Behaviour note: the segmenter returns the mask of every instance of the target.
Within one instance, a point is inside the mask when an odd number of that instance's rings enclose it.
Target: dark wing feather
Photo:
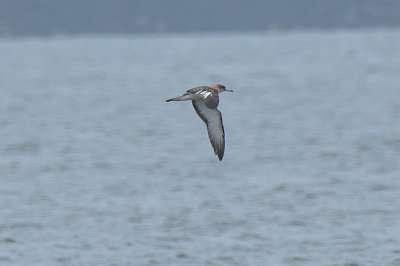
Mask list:
[[[210,94],[204,98],[205,105],[209,108],[213,109],[217,107],[219,102],[219,99],[218,92],[214,91],[210,91]]]
[[[225,143],[225,137],[223,124],[222,120],[222,116],[219,110],[215,108],[213,109],[208,108],[202,100],[198,100],[196,101],[192,101],[193,106],[196,112],[199,116],[206,124],[208,133],[209,139],[214,150],[214,152],[218,157],[221,161],[224,155]]]
[[[218,92],[216,89],[206,86],[199,86],[201,87],[197,87],[187,90],[186,94],[187,93],[194,94],[201,96],[204,100],[205,104],[207,107],[212,109],[217,107],[219,103],[219,99]]]

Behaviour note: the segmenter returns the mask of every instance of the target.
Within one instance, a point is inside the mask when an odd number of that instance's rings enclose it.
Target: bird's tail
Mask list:
[[[187,97],[189,96],[185,94],[180,96],[179,96],[169,99],[166,100],[166,102],[175,101],[184,101],[189,100],[191,99]]]
[[[166,102],[174,101],[178,101],[177,97],[169,99],[167,99]]]

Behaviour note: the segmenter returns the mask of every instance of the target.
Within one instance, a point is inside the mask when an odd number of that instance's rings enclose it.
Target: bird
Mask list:
[[[180,96],[166,100],[166,102],[175,101],[182,101],[191,100],[194,108],[197,114],[206,125],[209,139],[215,153],[220,161],[223,159],[225,147],[225,134],[223,125],[221,112],[217,109],[219,102],[219,94],[225,91],[232,92],[234,91],[227,88],[221,84],[209,84],[211,85],[200,86],[192,88],[188,90]]]

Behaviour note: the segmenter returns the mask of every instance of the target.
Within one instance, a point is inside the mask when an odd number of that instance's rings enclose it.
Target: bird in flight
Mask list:
[[[234,92],[221,84],[210,84],[212,85],[201,86],[190,89],[180,96],[166,100],[166,102],[175,101],[181,101],[192,100],[192,104],[196,112],[201,119],[205,122],[207,129],[209,138],[215,154],[219,159],[221,161],[224,155],[225,143],[225,136],[221,112],[217,108],[219,102],[219,98],[218,94],[225,91]]]

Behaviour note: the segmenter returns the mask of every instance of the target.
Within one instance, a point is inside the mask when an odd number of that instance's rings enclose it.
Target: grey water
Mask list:
[[[378,30],[308,31],[186,35],[97,36],[0,39],[0,265],[400,265],[400,30]],[[222,113],[226,135],[226,149],[223,161],[219,162],[209,143],[205,126],[195,113],[190,102],[164,102],[192,87],[216,82],[222,83],[235,91],[221,94],[219,109]]]

